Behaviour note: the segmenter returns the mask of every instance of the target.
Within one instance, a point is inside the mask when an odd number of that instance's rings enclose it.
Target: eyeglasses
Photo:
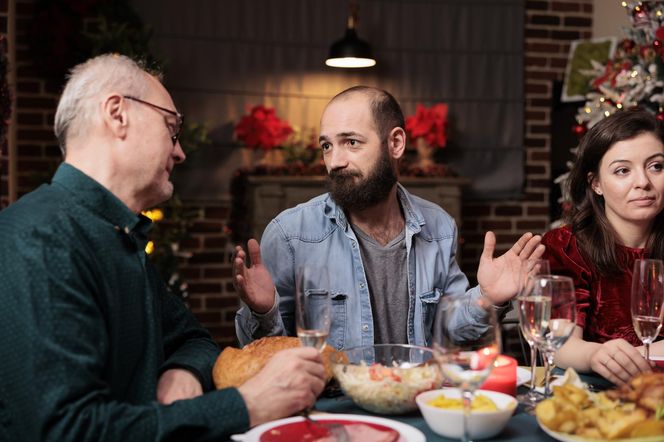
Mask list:
[[[176,111],[171,110],[140,99],[135,97],[129,96],[123,96],[123,98],[141,103],[149,106],[153,108],[167,113],[168,114],[176,117],[176,124],[174,134],[171,130],[172,125],[170,121],[164,116],[165,121],[168,128],[171,133],[171,138],[173,145],[175,145],[181,133],[184,121],[184,115]]]

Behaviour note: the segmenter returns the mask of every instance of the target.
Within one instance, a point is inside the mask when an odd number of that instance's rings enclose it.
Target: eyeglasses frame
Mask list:
[[[125,95],[123,98],[144,104],[153,108],[164,112],[177,118],[177,129],[175,134],[170,136],[174,147],[180,135],[181,135],[184,122],[184,115],[176,111],[171,110],[132,96]],[[168,124],[168,121],[165,122]]]

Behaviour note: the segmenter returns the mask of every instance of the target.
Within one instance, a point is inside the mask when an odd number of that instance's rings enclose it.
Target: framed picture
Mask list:
[[[576,40],[571,43],[561,98],[561,102],[585,101],[587,93],[591,91],[590,81],[594,79],[594,75],[583,73],[583,71],[592,69],[591,59],[603,65],[612,58],[616,47],[617,38],[613,37],[608,37],[589,40]]]

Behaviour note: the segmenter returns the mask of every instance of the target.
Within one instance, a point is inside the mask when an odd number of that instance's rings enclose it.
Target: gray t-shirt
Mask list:
[[[382,246],[359,228],[353,225],[353,229],[357,236],[369,288],[374,326],[374,344],[388,343],[399,344],[407,344],[407,320],[409,301],[407,275],[407,259],[405,243],[405,229],[387,245]]]

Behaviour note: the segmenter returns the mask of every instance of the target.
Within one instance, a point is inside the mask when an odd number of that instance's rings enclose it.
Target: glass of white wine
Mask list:
[[[531,332],[533,318],[536,316],[537,312],[531,310],[538,304],[528,295],[532,287],[530,286],[534,283],[533,276],[550,274],[550,268],[548,260],[544,259],[525,260],[521,272],[520,281],[522,285],[519,295],[517,299],[518,307],[519,328],[530,349],[531,378],[528,392],[517,396],[518,401],[528,407],[532,407],[544,398],[542,395],[535,390],[537,355],[537,348],[534,337]]]
[[[644,345],[645,349],[645,357],[648,361],[650,345],[656,338],[661,330],[664,313],[664,265],[661,260],[653,259],[637,259],[634,264],[631,293],[631,315],[635,332]]]
[[[470,436],[468,424],[474,392],[488,377],[500,352],[500,334],[494,309],[483,301],[479,299],[473,300],[464,295],[447,295],[441,298],[434,326],[433,346],[435,357],[447,382],[459,388],[462,393],[464,415],[463,420],[463,442],[470,441]],[[469,310],[483,311],[485,315],[484,321],[485,325],[481,330],[467,327],[464,322]]]
[[[576,326],[576,301],[574,284],[572,279],[568,277],[552,275],[538,275],[531,278],[533,284],[529,284],[525,299],[520,302],[520,309],[528,330],[544,357],[545,367],[545,387],[544,396],[549,397],[551,393],[550,388],[550,377],[556,351],[562,347],[572,334]]]
[[[316,348],[320,351],[324,348],[330,330],[331,318],[331,299],[329,287],[329,281],[327,269],[322,269],[307,267],[299,267],[296,274],[295,307],[296,332],[303,346]]]

